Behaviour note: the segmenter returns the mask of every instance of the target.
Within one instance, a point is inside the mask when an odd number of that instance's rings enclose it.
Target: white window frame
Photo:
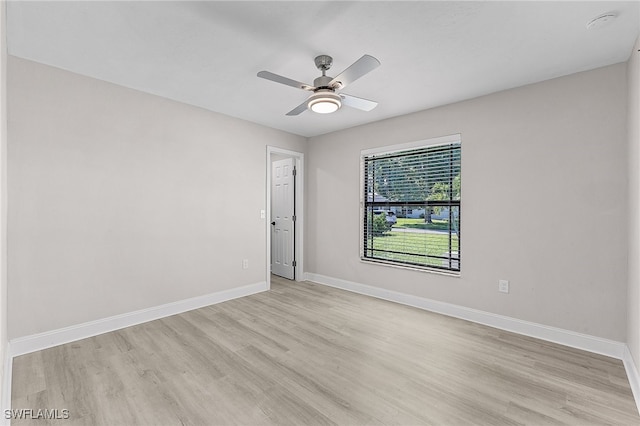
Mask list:
[[[365,158],[374,155],[391,154],[396,152],[457,143],[462,147],[462,138],[460,133],[450,135],[432,138],[400,144],[362,150],[360,153],[360,178],[359,186],[360,198],[359,233],[360,261],[369,264],[378,264],[397,268],[415,270],[432,273],[459,277],[461,274],[461,263],[460,266],[460,271],[441,269],[427,266],[411,265],[389,260],[375,259],[365,257],[364,231],[363,225],[365,218],[366,211],[365,186]],[[462,206],[460,204],[460,217],[462,220]]]

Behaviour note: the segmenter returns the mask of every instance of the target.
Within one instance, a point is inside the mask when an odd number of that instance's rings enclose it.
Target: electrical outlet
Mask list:
[[[509,281],[507,280],[499,280],[499,284],[498,288],[499,292],[508,293],[509,293]]]
[[[248,259],[243,259],[242,264],[242,268],[244,269],[248,269],[249,267],[249,263]]]

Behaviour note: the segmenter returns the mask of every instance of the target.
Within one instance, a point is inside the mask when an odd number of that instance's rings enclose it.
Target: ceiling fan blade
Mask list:
[[[286,85],[308,91],[312,91],[316,88],[301,82],[297,81],[272,73],[268,71],[261,71],[257,73],[258,77]]]
[[[328,86],[332,87],[335,89],[341,89],[378,67],[380,63],[377,59],[372,56],[365,54],[359,59],[340,74],[329,82]]]
[[[340,93],[339,95],[341,98],[344,105],[365,111],[370,111],[375,108],[378,104],[377,102],[357,97],[350,95]]]
[[[296,116],[307,110],[307,100],[304,101],[304,102],[286,114],[288,116]]]

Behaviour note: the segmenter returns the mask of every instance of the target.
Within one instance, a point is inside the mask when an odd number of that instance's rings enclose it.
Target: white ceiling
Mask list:
[[[7,15],[8,53],[17,56],[301,135],[313,136],[511,88],[627,60],[640,27],[639,1],[540,2],[370,1],[290,1],[280,2],[158,1],[59,2],[9,1]],[[345,89],[345,93],[378,101],[378,107],[369,113],[345,107],[333,114],[321,115],[307,111],[295,118],[284,115],[307,98],[309,93],[255,77],[263,69],[309,84],[320,74],[313,62],[315,56],[326,53],[334,57],[334,64],[328,75],[336,75],[366,53],[378,58],[382,65]],[[588,30],[585,23],[604,12],[615,12],[619,18],[604,27]]]

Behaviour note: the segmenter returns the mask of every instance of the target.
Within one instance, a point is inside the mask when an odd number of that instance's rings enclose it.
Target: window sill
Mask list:
[[[433,268],[399,264],[397,263],[380,260],[360,258],[361,263],[378,265],[390,267],[407,270],[423,272],[457,278],[461,277],[461,271],[450,271]]]

